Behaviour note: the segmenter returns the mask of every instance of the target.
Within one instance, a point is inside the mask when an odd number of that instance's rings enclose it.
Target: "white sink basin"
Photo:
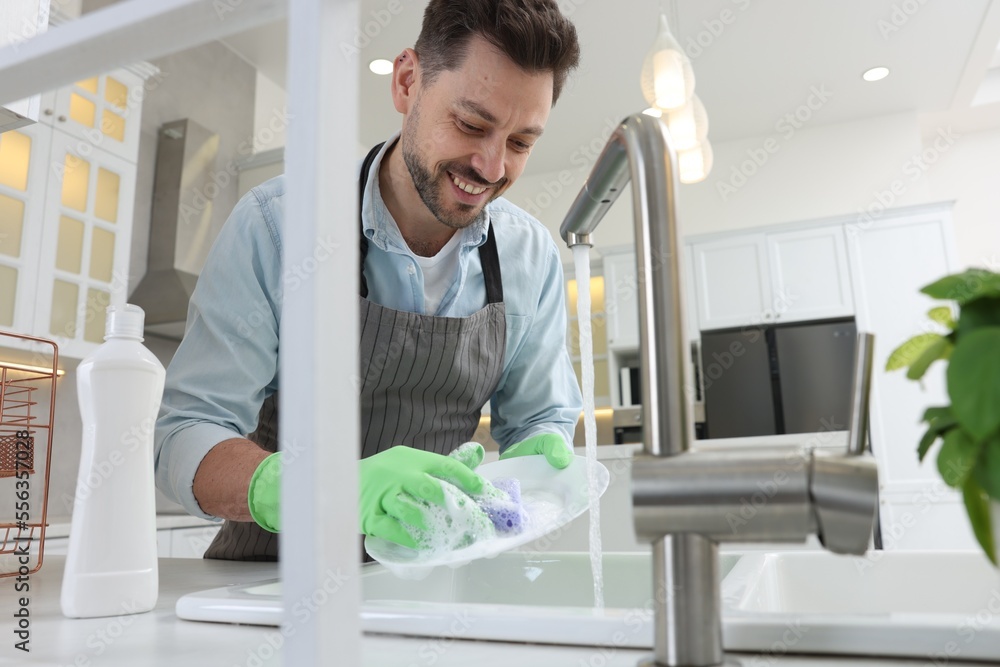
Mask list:
[[[363,575],[362,627],[368,632],[524,642],[650,648],[652,644],[652,567],[649,553],[605,553],[603,559],[605,610],[593,610],[593,584],[588,553],[531,553],[509,552],[488,560],[479,560],[457,569],[438,568],[424,581],[403,581],[381,568],[372,568]],[[720,576],[724,576],[737,563],[738,555],[723,555],[720,560]]]
[[[978,552],[876,552],[867,558],[842,557],[824,552],[722,554],[720,561],[723,604],[723,642],[726,650],[762,654],[797,653],[935,658],[940,664],[963,660],[996,661],[1000,654],[1000,573]],[[363,567],[362,626],[365,632],[453,638],[648,649],[652,647],[652,567],[649,553],[604,554],[605,610],[592,609],[593,590],[588,553],[506,553],[492,559],[477,560],[458,569],[438,568],[422,581],[401,580],[380,566]],[[280,625],[283,616],[278,582],[215,589],[185,596],[177,604],[178,616],[189,619]]]
[[[979,552],[875,552],[860,558],[838,556],[824,552],[746,554],[723,582],[724,645],[731,651],[758,651],[936,658],[941,663],[963,660],[1000,660],[1000,573]]]

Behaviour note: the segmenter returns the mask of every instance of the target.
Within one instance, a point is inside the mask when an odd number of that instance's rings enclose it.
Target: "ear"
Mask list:
[[[417,83],[419,76],[419,65],[417,55],[413,49],[406,49],[394,59],[391,86],[391,93],[394,106],[399,113],[407,114],[415,98],[418,87]]]

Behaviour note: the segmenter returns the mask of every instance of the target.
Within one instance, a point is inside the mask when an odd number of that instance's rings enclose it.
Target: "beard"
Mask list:
[[[485,205],[497,198],[503,190],[508,178],[504,177],[494,184],[486,181],[470,166],[454,161],[442,163],[435,173],[427,165],[427,161],[420,149],[421,142],[415,136],[415,130],[419,123],[419,105],[412,110],[410,121],[414,127],[412,132],[405,132],[401,141],[402,156],[414,186],[423,203],[439,222],[450,228],[460,230],[470,226],[482,216]],[[494,191],[482,205],[476,206],[457,201],[447,202],[448,196],[445,190],[450,187],[451,179],[449,172],[470,183],[480,186],[491,187]]]

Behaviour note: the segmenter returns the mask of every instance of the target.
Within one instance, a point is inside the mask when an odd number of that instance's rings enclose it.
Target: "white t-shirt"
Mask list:
[[[461,231],[456,231],[442,249],[432,257],[425,257],[413,255],[422,271],[424,280],[424,313],[428,315],[435,315],[445,295],[452,285],[458,273],[460,240],[465,236]]]

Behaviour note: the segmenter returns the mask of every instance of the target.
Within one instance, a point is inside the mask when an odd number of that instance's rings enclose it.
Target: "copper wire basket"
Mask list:
[[[55,342],[40,338],[0,331],[0,348],[16,350],[10,355],[0,352],[0,577],[24,576],[39,571],[43,561],[48,498],[58,364],[58,347]],[[8,356],[19,357],[17,351],[23,351],[29,363],[2,360]]]

